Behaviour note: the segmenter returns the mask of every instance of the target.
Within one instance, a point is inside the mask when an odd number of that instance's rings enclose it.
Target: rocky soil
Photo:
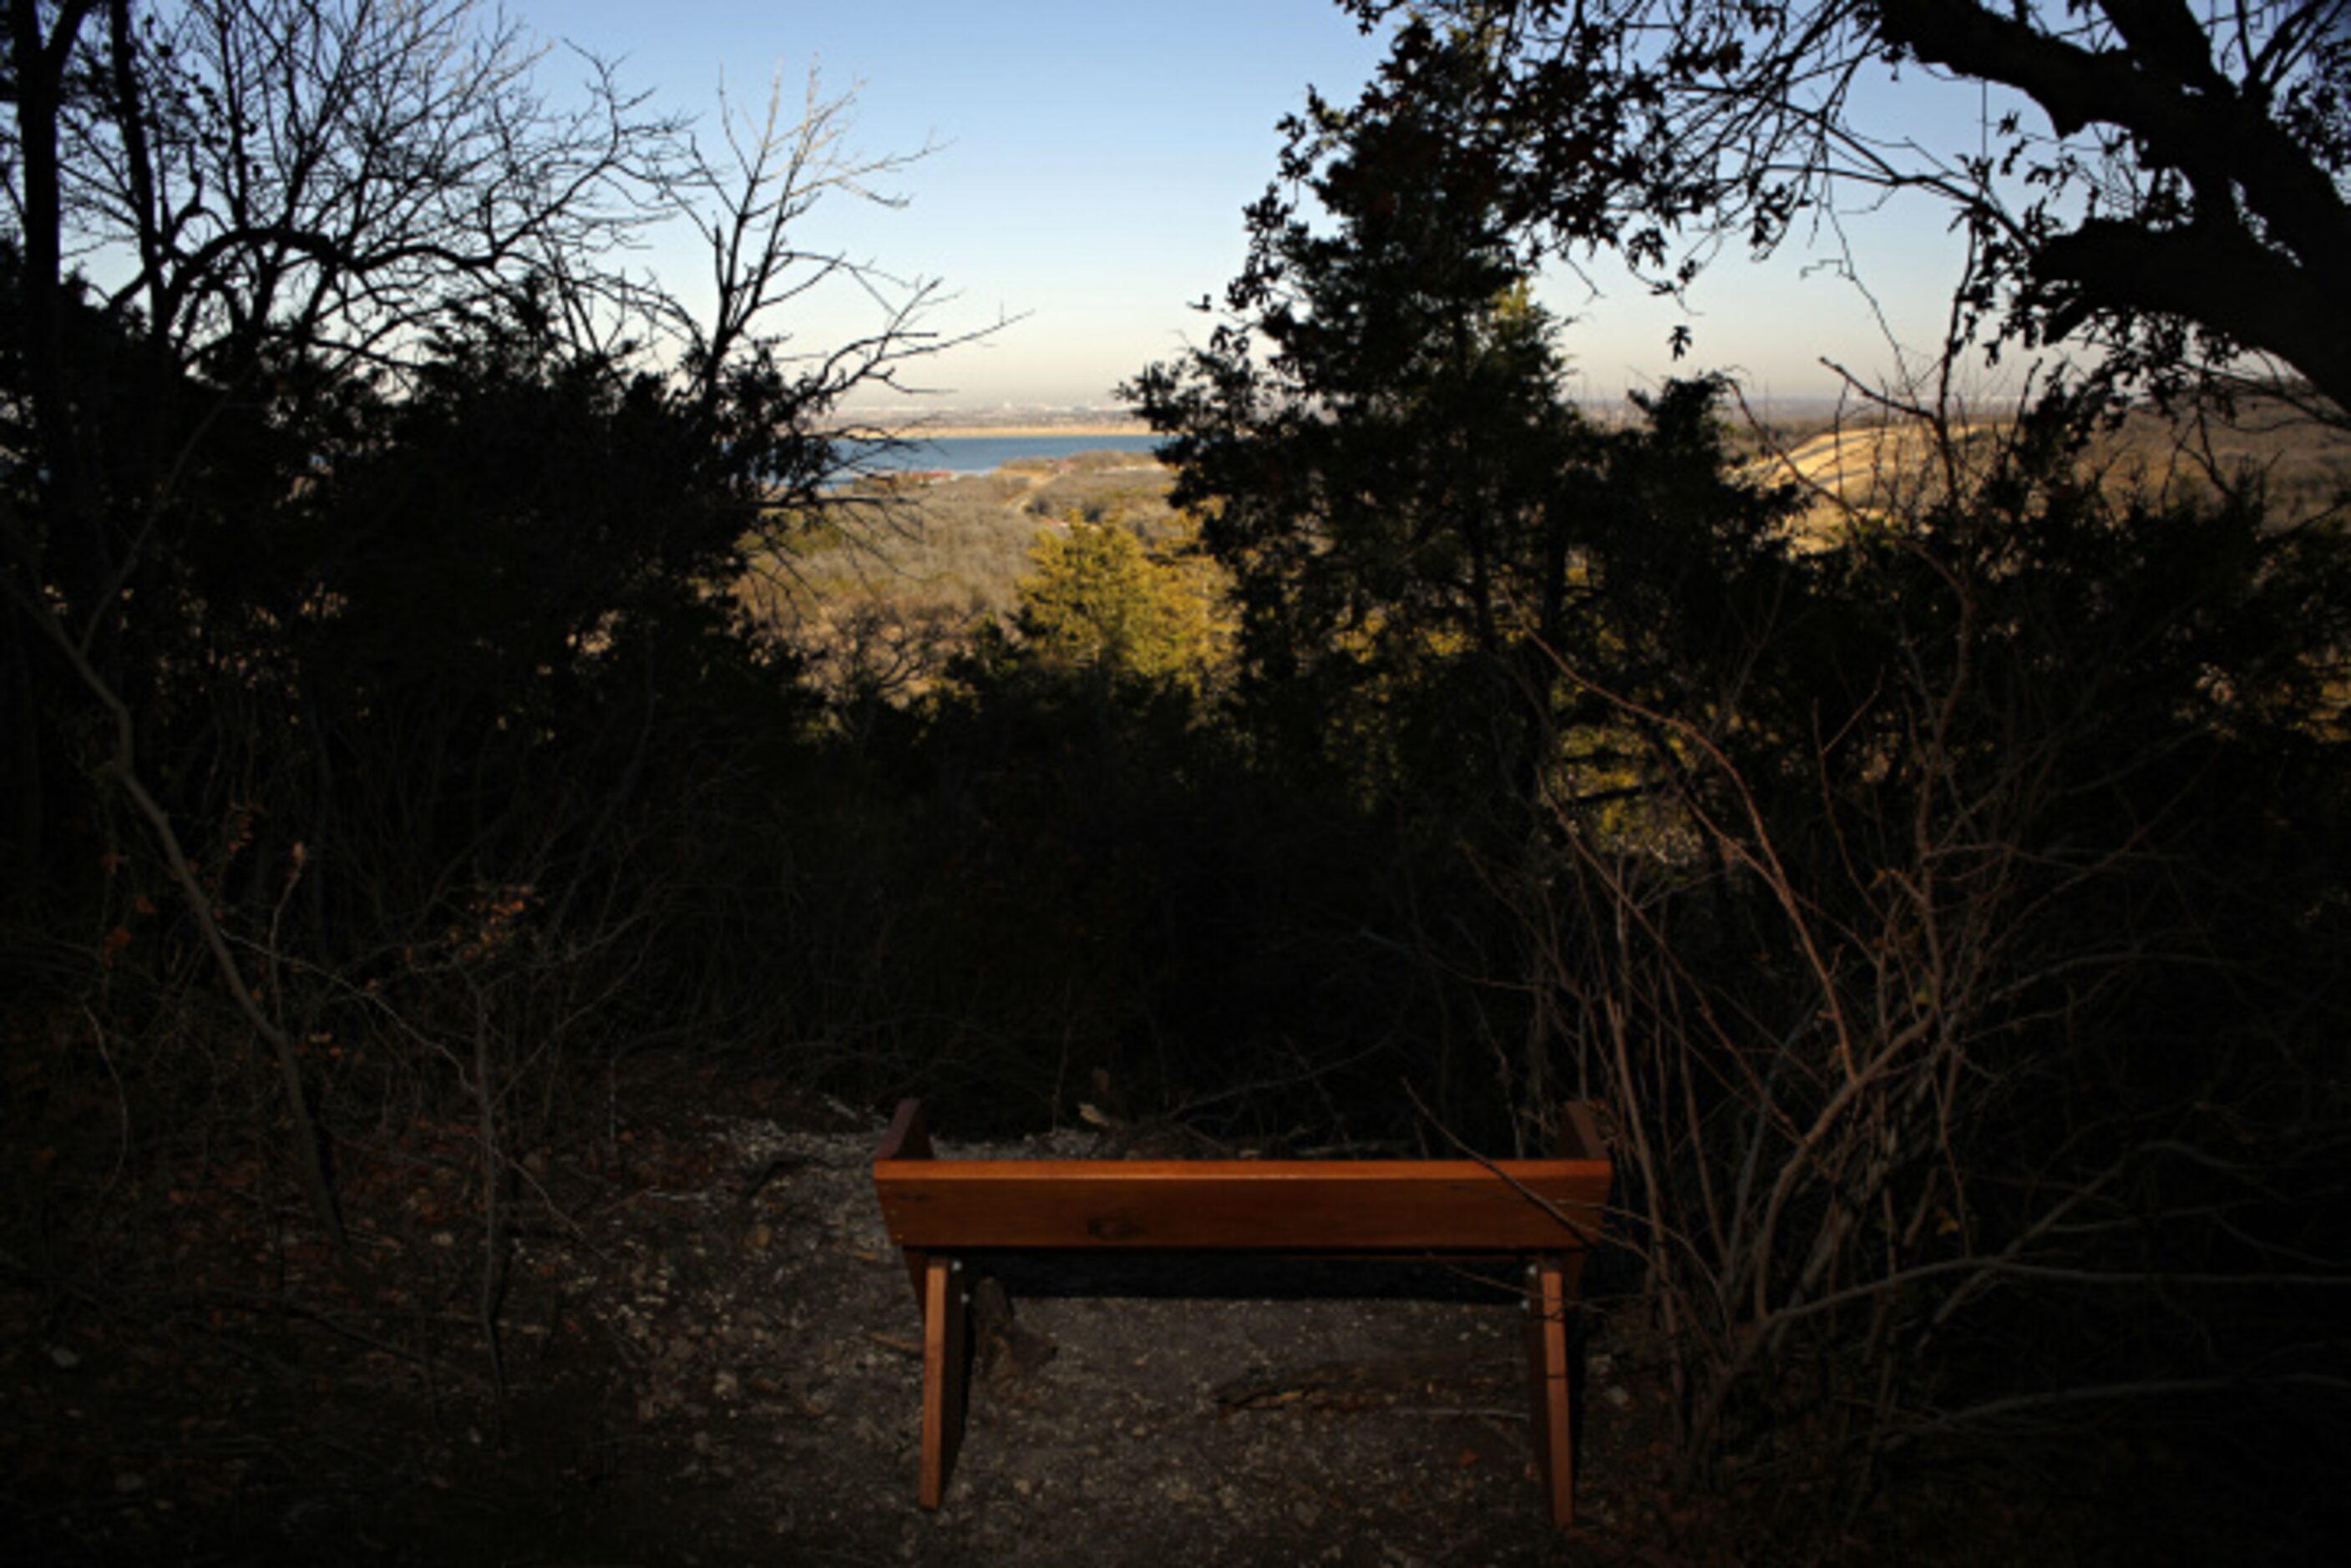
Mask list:
[[[1713,1564],[1751,1561],[2099,1562],[2108,1509],[2068,1489],[1945,1473],[1856,1519],[1823,1505],[1802,1473],[1754,1466],[1703,1496],[1673,1491],[1663,1362],[1633,1309],[1601,1297],[1583,1312],[1577,1528],[1550,1529],[1529,1460],[1518,1306],[1508,1282],[1389,1269],[1006,1262],[999,1271],[1011,1321],[991,1318],[962,1455],[942,1511],[915,1507],[921,1332],[904,1266],[885,1237],[869,1172],[883,1118],[764,1083],[666,1066],[609,1084],[595,1130],[519,1154],[496,1238],[482,1225],[481,1160],[469,1125],[412,1120],[396,1138],[342,1140],[337,1171],[361,1273],[337,1270],[270,1153],[189,1137],[137,1161],[94,1160],[89,1191],[37,1191],[0,1267],[0,1563],[597,1565],[998,1563],[1044,1568],[1137,1564]],[[1092,1127],[946,1154],[1120,1158],[1129,1140]]]
[[[520,1160],[496,1301],[496,1360],[483,1329],[479,1165],[459,1128],[344,1152],[352,1233],[381,1283],[345,1285],[252,1160],[143,1177],[162,1231],[68,1279],[0,1292],[1,1557],[13,1562],[662,1563],[1350,1564],[1657,1561],[1667,1520],[1630,1500],[1656,1494],[1659,1393],[1604,1328],[1588,1350],[1580,1528],[1564,1537],[1546,1525],[1529,1460],[1517,1306],[1505,1288],[1458,1276],[1245,1266],[1217,1271],[1005,1266],[1011,1325],[995,1324],[946,1506],[933,1515],[914,1506],[921,1333],[904,1267],[886,1239],[870,1180],[879,1120],[773,1089],[681,1074],[616,1096],[609,1127],[578,1155],[535,1149]],[[1116,1157],[1111,1138],[1087,1128],[1023,1145],[944,1153]]]

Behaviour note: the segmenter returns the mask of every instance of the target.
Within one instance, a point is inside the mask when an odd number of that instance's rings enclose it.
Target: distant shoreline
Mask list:
[[[898,432],[909,440],[949,439],[1090,437],[1122,438],[1147,437],[1155,434],[1147,425],[1134,422],[1079,423],[966,424],[914,425]]]

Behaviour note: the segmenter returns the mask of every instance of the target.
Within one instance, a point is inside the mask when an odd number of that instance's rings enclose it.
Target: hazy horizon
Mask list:
[[[920,0],[884,8],[698,0],[653,11],[609,0],[519,0],[507,13],[538,36],[617,61],[622,83],[714,125],[721,80],[738,108],[762,108],[774,80],[795,105],[813,65],[829,97],[856,89],[855,148],[869,154],[934,150],[884,186],[904,204],[894,209],[842,199],[820,205],[805,226],[809,249],[869,262],[898,278],[937,278],[951,299],[929,321],[948,338],[1003,321],[998,330],[909,368],[916,409],[964,411],[1107,407],[1115,386],[1207,334],[1198,301],[1219,298],[1246,252],[1242,212],[1275,173],[1280,117],[1303,108],[1309,85],[1350,102],[1383,54],[1330,0],[1206,0],[1182,6],[1094,6],[1047,0],[1006,14]],[[1942,207],[1916,197],[1798,233],[1779,255],[1757,265],[1729,246],[1683,301],[1657,298],[1606,259],[1547,271],[1537,296],[1562,317],[1577,400],[1604,405],[1678,372],[1725,370],[1762,403],[1834,399],[1839,379],[1827,358],[1874,386],[1925,363],[1942,333],[1962,254]],[[1861,83],[1854,100],[1931,151],[1972,147],[1988,100],[1975,89],[1911,74],[1896,94],[1882,83]],[[796,340],[817,351],[872,328],[872,302],[847,288],[801,302]],[[690,295],[704,262],[671,238],[647,254],[650,267]],[[1683,323],[1695,335],[1691,357],[1676,363],[1667,342]],[[566,55],[548,58],[549,90],[567,85]]]

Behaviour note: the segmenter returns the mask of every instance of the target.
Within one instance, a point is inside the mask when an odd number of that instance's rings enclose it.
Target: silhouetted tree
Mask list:
[[[1517,657],[1533,639],[1561,635],[1570,598],[1576,487],[1602,444],[1561,396],[1552,322],[1526,297],[1522,260],[1497,200],[1494,172],[1467,139],[1481,59],[1471,51],[1409,83],[1387,78],[1351,112],[1321,104],[1288,128],[1283,184],[1249,211],[1250,258],[1227,296],[1235,319],[1184,360],[1151,368],[1130,389],[1180,472],[1175,501],[1201,512],[1204,543],[1234,576],[1244,670],[1256,694],[1294,700],[1299,762],[1322,752],[1344,771],[1384,769],[1378,753],[1405,736],[1378,719],[1395,697],[1446,670],[1503,696],[1485,716],[1520,715],[1483,736],[1427,732],[1428,746],[1506,777],[1537,748],[1549,701]],[[1443,731],[1447,704],[1421,711]],[[1328,227],[1309,221],[1309,202],[1331,216]]]
[[[1994,6],[1973,0],[1828,0],[1766,6],[1725,0],[1471,0],[1407,8],[1391,0],[1346,0],[1365,22],[1409,10],[1395,55],[1407,73],[1443,67],[1442,23],[1458,24],[1489,41],[1486,121],[1473,132],[1505,172],[1507,207],[1562,251],[1614,250],[1661,289],[1679,289],[1724,240],[1771,251],[1809,212],[1915,190],[1949,203],[1973,244],[1965,313],[2036,344],[2086,333],[2124,375],[2173,381],[2195,360],[2224,372],[2245,352],[2295,370],[2340,414],[2351,402],[2351,309],[2335,281],[2351,271],[2351,13],[2337,0],[2280,0],[2199,10],[2179,0]],[[1902,125],[1871,123],[1855,101],[1867,78],[1907,72],[1985,83],[2014,94],[1962,148],[1928,147]]]
[[[167,897],[237,1012],[274,1058],[321,1225],[337,1227],[305,1087],[304,1041],[322,1007],[389,954],[471,953],[437,971],[484,1006],[483,944],[447,935],[496,911],[503,930],[570,911],[606,930],[628,900],[616,880],[696,787],[686,737],[706,737],[715,763],[789,707],[787,672],[737,611],[730,591],[754,553],[841,504],[835,403],[935,343],[917,324],[930,287],[865,278],[881,307],[870,335],[809,351],[789,342],[781,306],[853,268],[800,238],[811,205],[829,194],[869,194],[899,161],[849,148],[844,101],[770,96],[765,116],[726,109],[717,152],[619,90],[597,64],[569,109],[541,95],[538,55],[516,27],[473,0],[191,0],[185,4],[13,0],[8,9],[5,373],[0,496],[9,666],[10,895],[21,929],[85,925],[124,899]],[[621,242],[663,216],[684,216],[713,244],[716,293],[699,314],[625,272]],[[486,1056],[457,1069],[488,1115],[507,1066]]]
[[[1243,722],[1299,780],[1390,814],[1407,841],[1447,858],[1469,848],[1488,877],[1510,883],[1549,876],[1552,803],[1563,794],[1630,795],[1626,743],[1559,661],[1590,653],[1677,712],[1688,698],[1657,652],[1671,635],[1737,639],[1785,569],[1775,542],[1789,503],[1733,475],[1711,382],[1677,383],[1644,403],[1641,421],[1615,428],[1591,421],[1564,397],[1558,325],[1528,297],[1529,246],[1508,205],[1507,169],[1489,130],[1490,39],[1461,30],[1393,57],[1356,107],[1322,103],[1288,126],[1282,182],[1249,211],[1249,262],[1227,294],[1232,317],[1202,350],[1144,372],[1130,389],[1180,470],[1175,497],[1204,517],[1203,541],[1231,574],[1239,613]],[[1437,1055],[1475,1075],[1513,1061],[1537,1102],[1551,1075],[1544,1029],[1528,1025],[1519,978],[1533,959],[1497,905],[1498,928],[1458,907],[1435,916],[1398,889],[1416,942],[1468,944],[1438,966],[1493,977],[1492,1013]],[[1400,883],[1419,874],[1398,854]]]
[[[1457,6],[1458,27],[1409,19],[1362,103],[1292,125],[1281,186],[1249,213],[1252,252],[1212,344],[1135,384],[1238,587],[1257,725],[1367,757],[1383,804],[1418,826],[1413,872],[1448,892],[1395,944],[1471,985],[1462,1005],[1520,1025],[1470,1062],[1532,1123],[1568,1091],[1606,1103],[1625,1176],[1624,1231],[1673,1353],[1686,1476],[1719,1473],[1769,1452],[1865,1480],[1876,1461],[1943,1435],[2140,1400],[2256,1431],[2284,1409],[2301,1443],[2327,1429],[2351,1349],[2334,1323],[2349,1118],[2332,1089],[2344,998],[2325,951],[2344,932],[2327,858],[2350,818],[2339,784],[2346,559],[2336,529],[2268,527],[2255,494],[2158,504],[2089,458],[2103,399],[2049,399],[1998,440],[1930,421],[1908,437],[1921,480],[1870,510],[1764,489],[1734,461],[1713,381],[1671,385],[1629,428],[1594,428],[1558,402],[1555,348],[1509,290],[1563,234],[1659,257],[1667,228],[1748,198],[1709,160],[1734,150],[1672,85],[1740,62],[1672,52],[1701,33],[1578,32],[1625,8],[1520,7],[1594,48],[1588,101],[1497,7]],[[1664,21],[1737,23],[1753,7],[1652,7]],[[1587,109],[1628,139],[1575,142]]]

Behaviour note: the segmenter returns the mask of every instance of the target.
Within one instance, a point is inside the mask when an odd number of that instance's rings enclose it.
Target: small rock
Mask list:
[[[752,1251],[763,1251],[772,1244],[774,1234],[773,1228],[765,1222],[754,1224],[746,1238],[746,1247]]]
[[[48,1355],[54,1366],[62,1370],[71,1370],[80,1366],[81,1358],[78,1353],[66,1346],[56,1345],[48,1347]]]
[[[1621,1410],[1628,1408],[1635,1403],[1633,1397],[1627,1390],[1618,1386],[1610,1386],[1603,1389],[1603,1396],[1613,1407]]]
[[[740,1381],[736,1374],[730,1371],[721,1371],[715,1377],[712,1388],[713,1396],[718,1399],[730,1401],[738,1397],[741,1390]]]
[[[145,1477],[136,1472],[122,1472],[114,1477],[114,1489],[120,1493],[129,1494],[142,1490],[146,1485]]]

